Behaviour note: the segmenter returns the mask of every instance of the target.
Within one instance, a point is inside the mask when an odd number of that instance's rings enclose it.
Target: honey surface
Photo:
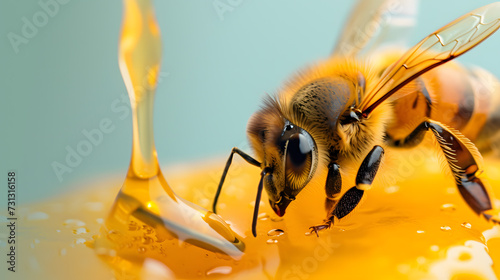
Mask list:
[[[433,153],[387,150],[388,155],[371,190],[353,212],[317,236],[309,233],[309,227],[320,224],[325,217],[324,202],[325,196],[323,175],[314,178],[290,205],[284,218],[278,218],[269,207],[266,196],[259,202],[254,201],[260,170],[236,160],[232,166],[219,201],[219,216],[209,211],[225,160],[165,168],[167,177],[160,170],[154,145],[152,111],[161,54],[160,34],[150,0],[124,0],[125,8],[119,59],[120,67],[131,101],[133,116],[133,143],[131,164],[124,183],[121,178],[85,183],[80,191],[42,203],[25,206],[21,211],[19,238],[20,268],[15,277],[45,279],[111,279],[219,279],[360,279],[496,279],[500,272],[497,263],[500,259],[500,229],[476,216],[459,195],[451,175],[442,168]],[[492,185],[492,193],[498,192],[500,160],[488,159],[483,177]],[[251,218],[255,203],[261,204],[256,238],[251,235]],[[342,170],[344,189],[354,182],[355,170]],[[493,200],[496,207],[500,207],[498,200]]]
[[[376,185],[354,212],[328,230],[320,233],[320,237],[305,235],[311,225],[303,215],[309,211],[307,205],[323,204],[310,196],[290,206],[290,210],[281,221],[275,216],[263,196],[257,239],[250,233],[252,206],[260,171],[237,160],[221,199],[220,214],[243,239],[246,246],[244,254],[236,257],[210,251],[170,238],[158,240],[153,229],[137,221],[127,224],[128,237],[121,240],[110,231],[104,238],[108,245],[124,242],[122,247],[104,246],[98,249],[100,230],[115,196],[122,184],[120,177],[83,183],[80,191],[42,203],[23,206],[20,221],[19,273],[14,276],[18,279],[87,279],[92,274],[94,279],[135,279],[211,278],[266,279],[317,279],[335,277],[342,279],[423,279],[495,279],[499,276],[500,247],[499,230],[475,215],[461,198],[450,176],[442,172],[433,158],[429,158],[404,180],[392,185]],[[220,161],[166,168],[170,185],[179,196],[208,208],[224,162]],[[499,172],[500,161],[488,158],[485,162],[487,178],[498,196]],[[166,261],[173,255],[177,262]]]

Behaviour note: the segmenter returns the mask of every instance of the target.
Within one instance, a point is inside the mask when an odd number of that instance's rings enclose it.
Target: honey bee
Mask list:
[[[266,190],[272,208],[278,216],[283,216],[288,206],[316,177],[319,170],[326,171],[325,196],[326,220],[309,228],[311,233],[330,228],[336,219],[341,219],[353,211],[373,182],[384,156],[384,147],[410,148],[419,145],[428,131],[434,135],[451,170],[460,194],[474,212],[495,223],[500,223],[491,213],[493,207],[484,182],[478,176],[481,171],[482,158],[480,152],[488,152],[494,143],[494,135],[500,128],[500,84],[490,73],[479,69],[467,69],[452,62],[436,68],[473,48],[497,30],[500,26],[500,2],[490,4],[472,11],[432,33],[405,53],[373,51],[374,45],[398,40],[392,33],[398,29],[404,32],[405,24],[395,19],[376,34],[360,36],[358,31],[387,15],[403,18],[412,13],[414,1],[399,1],[402,6],[390,12],[391,0],[360,0],[330,58],[299,74],[275,96],[266,98],[263,107],[251,117],[247,130],[249,141],[255,153],[254,158],[235,147],[231,152],[220,181],[213,205],[214,211],[234,154],[238,154],[246,161],[262,170],[257,192],[256,202],[261,200],[262,189]],[[342,190],[341,168],[354,163],[358,168],[356,179],[347,190]],[[256,223],[260,203],[255,203],[252,232],[256,237]],[[363,54],[367,49],[372,58]]]

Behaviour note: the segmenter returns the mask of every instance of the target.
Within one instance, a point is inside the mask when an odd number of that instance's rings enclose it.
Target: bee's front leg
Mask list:
[[[338,196],[341,190],[342,184],[342,180],[340,172],[340,166],[336,163],[331,163],[328,167],[328,173],[325,188],[326,196],[325,205],[325,209],[329,212],[328,218],[324,220],[322,224],[310,227],[311,233],[314,232],[318,235],[318,231],[330,228],[330,227],[333,222],[332,210],[337,202]]]
[[[341,197],[339,201],[331,211],[323,224],[310,227],[311,233],[314,232],[318,235],[318,231],[329,228],[333,223],[335,217],[341,219],[350,213],[359,203],[364,193],[364,191],[370,189],[378,169],[384,153],[383,147],[375,146],[368,154],[363,161],[358,171],[356,178],[356,186],[351,188]],[[336,188],[332,188],[328,184],[333,182],[337,183],[341,182],[340,173],[335,177],[340,179],[330,181],[330,174],[336,175],[338,171],[338,165],[334,164],[330,168],[327,179],[327,206],[330,198],[329,190],[334,190],[338,192],[340,191],[340,187]],[[336,171],[331,168],[337,167]]]

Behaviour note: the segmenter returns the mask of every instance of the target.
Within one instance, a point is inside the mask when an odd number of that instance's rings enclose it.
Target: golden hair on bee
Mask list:
[[[284,117],[309,132],[316,141],[320,152],[320,157],[326,161],[330,160],[328,153],[332,148],[338,150],[342,158],[353,158],[358,160],[368,152],[364,147],[382,144],[386,125],[392,117],[391,103],[385,103],[368,118],[362,122],[354,122],[346,123],[338,122],[334,125],[326,121],[340,118],[351,107],[358,107],[366,92],[372,88],[378,72],[380,72],[380,67],[351,58],[338,56],[328,59],[300,72],[287,82],[284,87],[277,95],[275,104],[280,106],[280,111]],[[320,100],[310,101],[315,105],[309,106],[302,103],[294,105],[301,91],[312,91],[319,81],[329,81],[332,85],[332,90],[329,94],[334,95],[330,98],[324,98]],[[341,108],[336,108],[335,104],[329,104],[329,102],[338,102],[347,105]],[[339,98],[347,98],[349,101],[340,101]],[[330,119],[325,119],[326,115]]]

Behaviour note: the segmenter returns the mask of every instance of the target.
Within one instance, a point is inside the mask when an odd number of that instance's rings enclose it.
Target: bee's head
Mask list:
[[[355,91],[362,86],[356,85],[357,80],[340,77],[319,78],[309,81],[276,98],[267,98],[262,109],[255,113],[249,122],[247,130],[250,142],[263,169],[263,185],[267,192],[271,206],[278,216],[283,216],[287,207],[314,176],[318,163],[318,145],[323,152],[327,144],[337,148],[335,143],[325,143],[327,139],[336,139],[337,122],[348,110],[349,105],[354,103]],[[359,80],[364,82],[364,78]]]
[[[255,114],[249,123],[248,132],[251,144],[262,163],[262,168],[267,170],[263,178],[263,185],[268,195],[271,206],[278,216],[283,216],[287,207],[290,203],[307,184],[311,179],[315,173],[318,161],[318,151],[315,141],[307,131],[287,120],[281,114],[275,114],[265,110],[261,110]]]
[[[273,177],[269,176],[264,185],[268,193],[271,206],[278,216],[283,216],[288,205],[294,200],[296,195],[303,189],[312,177],[316,169],[317,163],[317,150],[315,142],[308,132],[301,128],[285,120],[285,124],[276,144],[278,148],[279,156],[278,163],[275,168],[279,168],[281,172]]]

